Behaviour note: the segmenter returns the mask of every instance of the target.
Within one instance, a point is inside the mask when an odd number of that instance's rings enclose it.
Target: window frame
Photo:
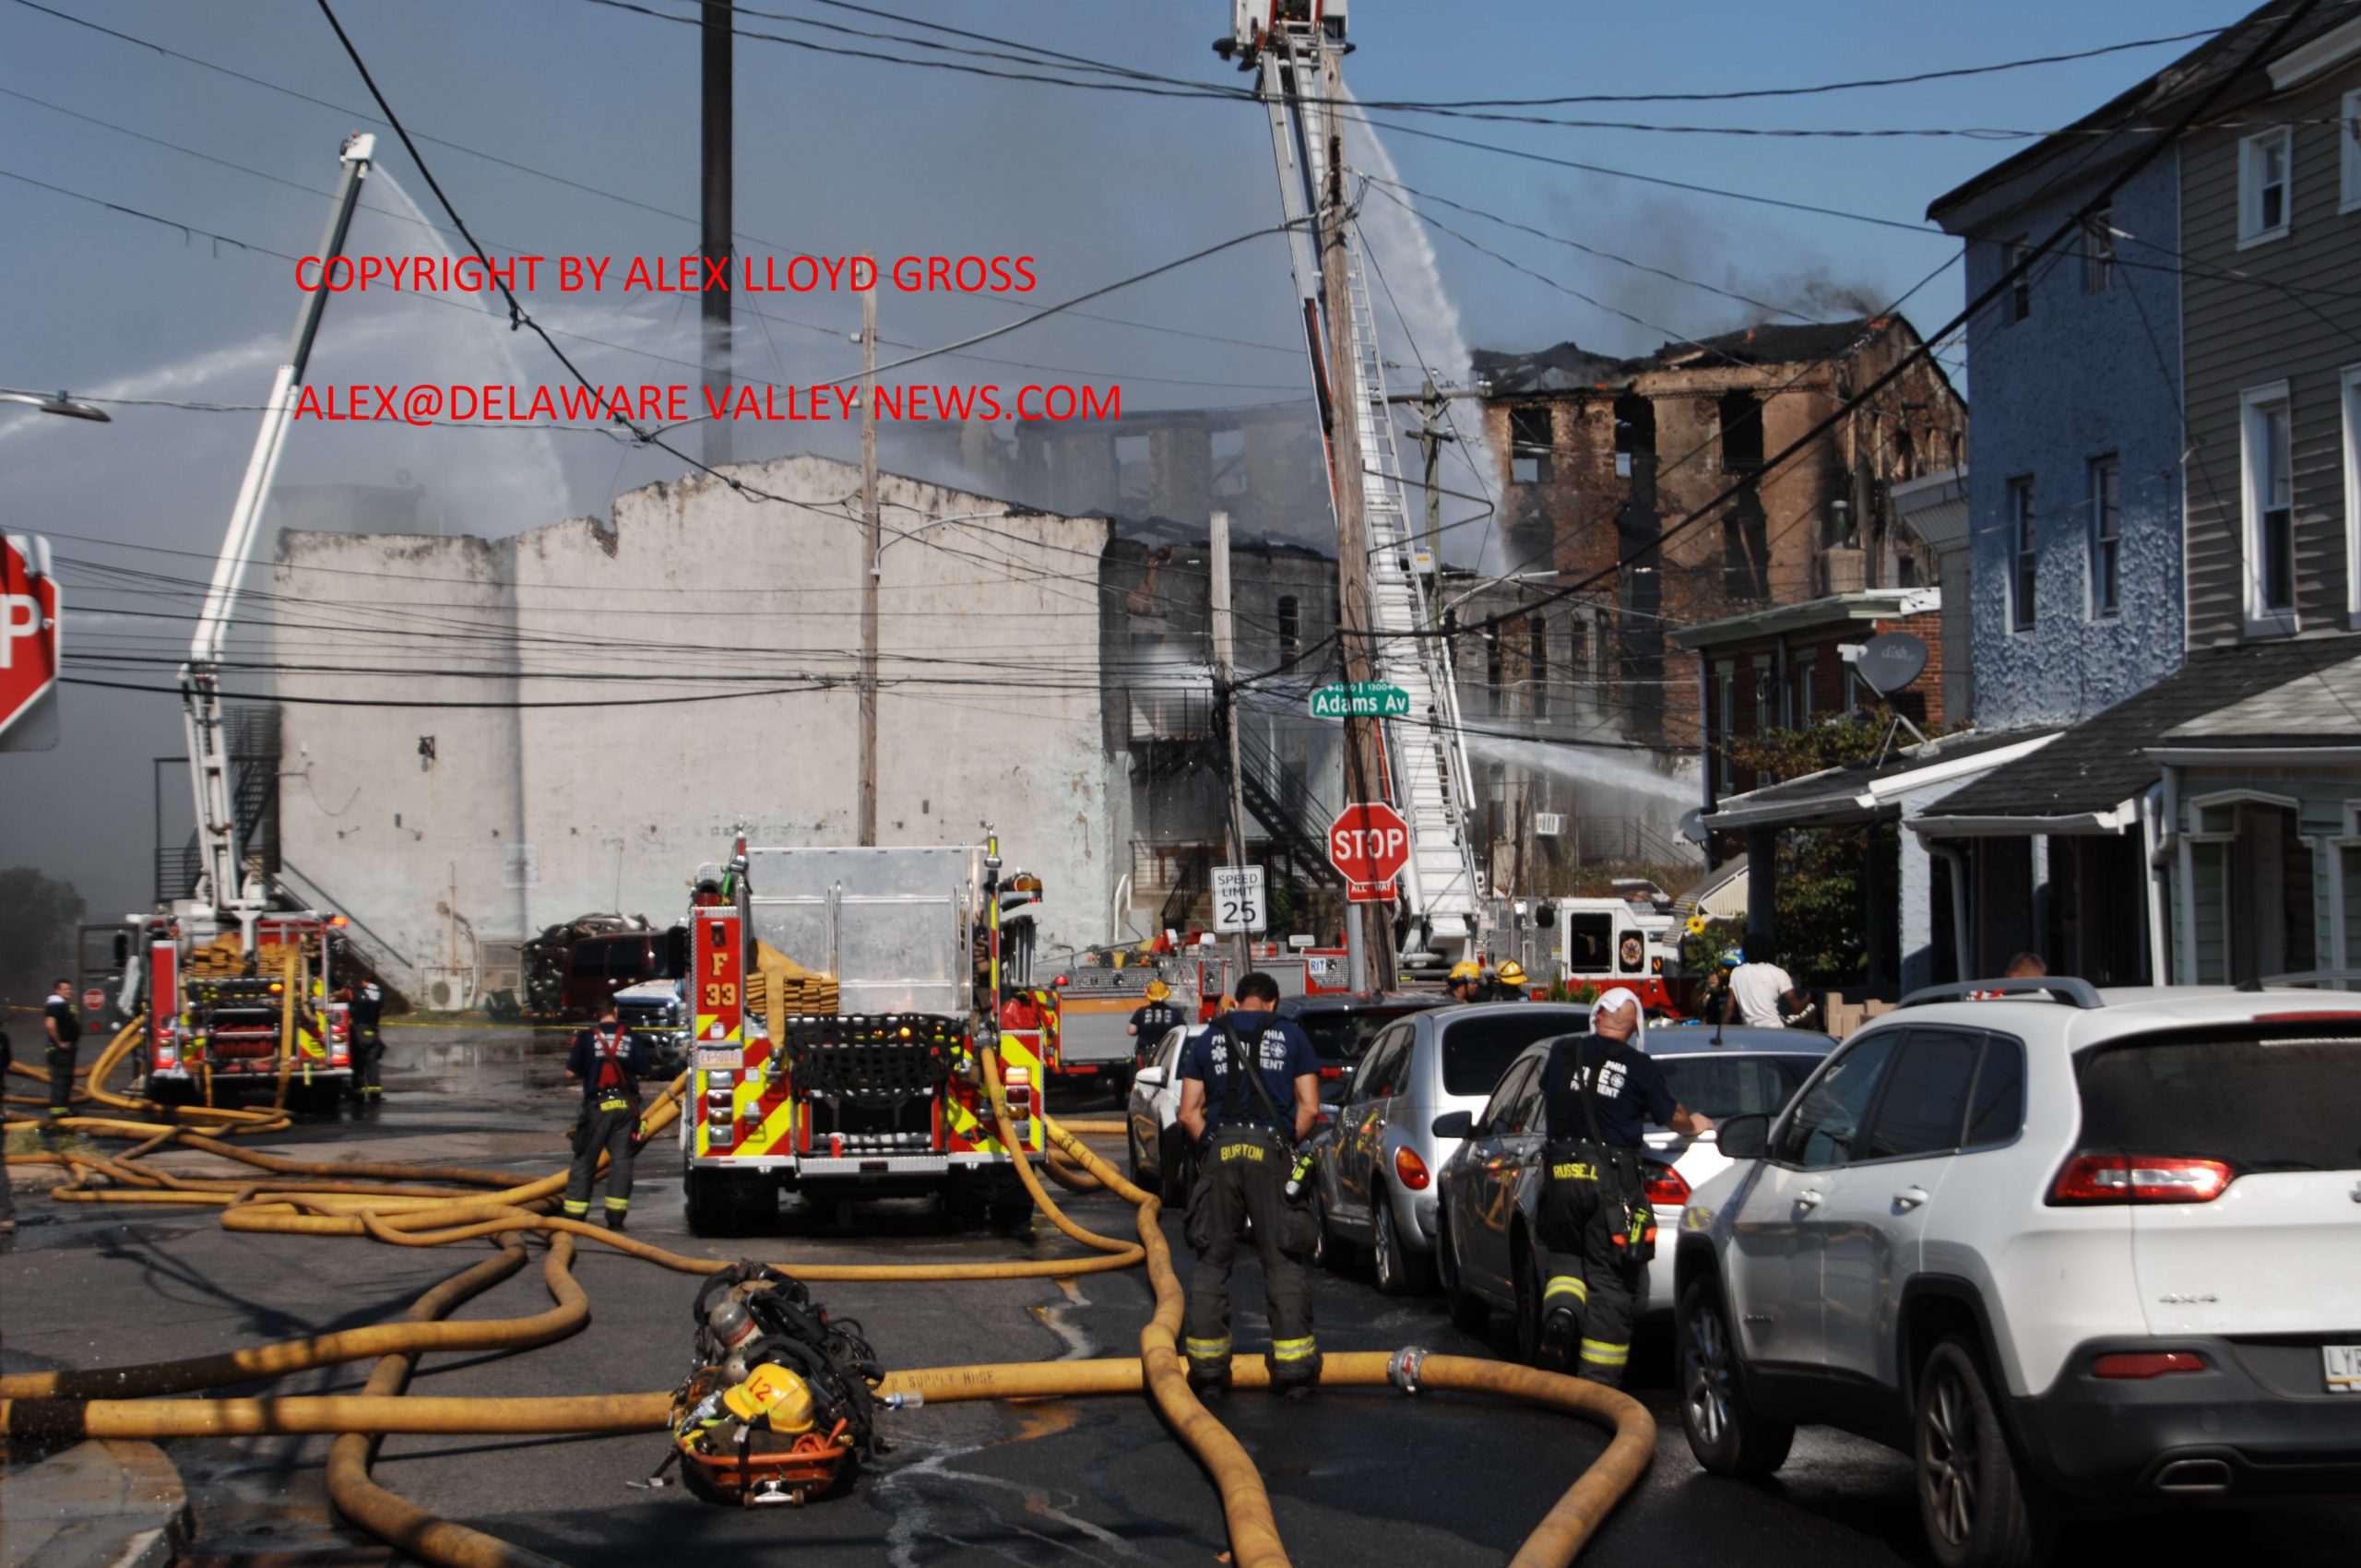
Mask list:
[[[1544,485],[1553,482],[1553,459],[1555,449],[1554,409],[1548,403],[1513,405],[1507,410],[1511,484],[1521,485]],[[1518,427],[1521,421],[1528,424],[1538,416],[1544,435],[1536,442],[1530,432],[1520,436]],[[1518,478],[1517,465],[1523,461],[1534,464],[1533,478]]]
[[[2355,88],[2343,94],[2338,121],[2340,198],[2338,209],[2340,215],[2361,211],[2361,88]]]
[[[1512,1063],[1477,1114],[1470,1137],[1499,1137],[1512,1135],[1494,1124],[1501,1117],[1507,1115],[1527,1090],[1545,1064],[1546,1057],[1523,1057]]]
[[[2033,269],[2029,267],[2011,286],[2004,323],[2011,325],[2031,319],[2033,301]],[[2019,235],[2004,243],[2004,275],[2027,261],[2034,253],[2030,236]]]
[[[2281,125],[2260,131],[2241,139],[2238,144],[2237,185],[2237,246],[2240,250],[2286,238],[2292,231],[2294,162],[2291,126]],[[2280,215],[2276,225],[2264,225],[2261,168],[2267,144],[2276,144],[2280,156]]]
[[[2089,618],[2094,622],[2118,619],[2121,608],[2122,504],[2121,462],[2119,454],[2108,453],[2091,459],[2087,466],[2088,517],[2086,569]],[[2108,507],[2107,481],[2112,481],[2113,505]],[[2114,531],[2106,531],[2111,514]]]
[[[1821,1165],[1806,1164],[1787,1152],[1790,1136],[1810,1097],[1847,1062],[1873,1044],[1881,1043],[1889,1052],[1860,1110],[1856,1137],[1864,1141],[1874,1122],[1894,1062],[1906,1043],[1907,1028],[1899,1026],[1869,1030],[1853,1037],[1830,1054],[1824,1063],[1800,1086],[1774,1122],[1766,1143],[1765,1160],[1783,1169],[1817,1171],[1848,1168],[1864,1161],[1849,1158]]]
[[[1971,1142],[1969,1122],[1964,1118],[1957,1152],[1965,1155],[2009,1147],[2023,1139],[2029,1105],[2029,1054],[2023,1040],[2017,1037],[1987,1031],[1983,1033],[1983,1045],[1970,1086],[1965,1117],[1972,1118],[1984,1083],[1985,1075],[1999,1052],[2011,1052],[2018,1080],[2015,1127],[2007,1136]]]
[[[2294,481],[2294,418],[2289,382],[2284,380],[2242,390],[2239,395],[2241,583],[2244,627],[2248,636],[2292,635],[2300,630],[2300,587],[2296,532]],[[2287,603],[2280,607],[2267,602],[2263,529],[2270,510],[2260,488],[2267,481],[2268,456],[2259,464],[2260,433],[2267,431],[2269,419],[2275,410],[2284,420],[2287,441]]]
[[[2083,291],[2086,296],[2105,292],[2112,287],[2116,271],[2115,236],[2112,222],[2112,206],[2110,202],[2094,212],[2084,222],[2082,232]]]
[[[2012,476],[2006,481],[2007,533],[2009,547],[2007,587],[2008,603],[2008,628],[2011,636],[2035,631],[2037,622],[2039,520],[2035,477],[2030,473]]]
[[[1950,1157],[1963,1146],[1967,1119],[1973,1109],[1975,1091],[1987,1043],[1978,1030],[1956,1026],[1920,1026],[1910,1028],[1878,1087],[1864,1120],[1861,1140],[1864,1148],[1873,1148],[1883,1128],[1900,1069],[1907,1063],[1909,1056],[1920,1048],[1921,1040],[1947,1039],[1966,1044],[1970,1053],[1959,1103],[1948,1141],[1930,1147],[1869,1155],[1849,1163],[1862,1165]]]

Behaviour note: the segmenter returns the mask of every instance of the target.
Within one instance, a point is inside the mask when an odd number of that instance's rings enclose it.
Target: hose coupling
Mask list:
[[[1415,1396],[1420,1392],[1419,1375],[1429,1353],[1422,1347],[1406,1347],[1396,1351],[1389,1360],[1387,1370],[1389,1380],[1406,1395]]]

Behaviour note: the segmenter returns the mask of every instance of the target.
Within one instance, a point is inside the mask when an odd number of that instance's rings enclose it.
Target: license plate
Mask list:
[[[2361,1395],[2361,1345],[2326,1345],[2321,1348],[2326,1391],[2330,1393]]]
[[[700,1070],[714,1069],[735,1069],[741,1064],[742,1051],[737,1046],[720,1048],[700,1047],[694,1051],[694,1066]]]

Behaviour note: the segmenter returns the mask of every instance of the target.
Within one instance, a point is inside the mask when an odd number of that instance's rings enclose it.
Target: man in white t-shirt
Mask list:
[[[1730,977],[1729,992],[1738,1022],[1747,1027],[1777,1028],[1786,1027],[1787,1015],[1803,1013],[1808,1004],[1797,991],[1792,978],[1783,968],[1767,961],[1742,962]]]

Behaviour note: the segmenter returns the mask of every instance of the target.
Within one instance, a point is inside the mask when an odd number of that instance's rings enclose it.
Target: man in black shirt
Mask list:
[[[45,1004],[46,1065],[49,1076],[48,1114],[52,1119],[65,1113],[69,1106],[81,1025],[70,980],[58,980]]]
[[[1635,992],[1619,987],[1603,993],[1593,1008],[1590,1034],[1553,1041],[1543,1069],[1547,1177],[1537,1217],[1544,1279],[1536,1363],[1547,1371],[1574,1371],[1584,1378],[1619,1387],[1628,1360],[1638,1278],[1654,1251],[1655,1222],[1640,1170],[1644,1128],[1651,1122],[1689,1136],[1711,1131],[1712,1121],[1677,1103],[1660,1065],[1633,1043],[1643,1017]]]
[[[374,1108],[382,1102],[381,1067],[385,1048],[382,1035],[383,998],[381,989],[371,981],[347,992],[352,1069],[352,1094],[365,1107]]]
[[[1295,1025],[1274,1018],[1279,987],[1270,975],[1252,971],[1238,981],[1236,1006],[1184,1049],[1180,1058],[1181,1099],[1176,1119],[1201,1149],[1199,1172],[1183,1232],[1196,1257],[1183,1331],[1192,1384],[1209,1394],[1227,1388],[1231,1372],[1229,1278],[1250,1220],[1262,1267],[1273,1342],[1267,1360],[1274,1387],[1290,1393],[1317,1384],[1321,1364],[1313,1331],[1311,1287],[1306,1265],[1318,1239],[1309,1192],[1287,1193],[1297,1144],[1310,1134],[1318,1117],[1319,1061],[1312,1045]]]
[[[1133,1053],[1137,1065],[1146,1065],[1149,1055],[1171,1029],[1185,1022],[1180,1010],[1169,1004],[1170,988],[1161,979],[1151,981],[1145,991],[1146,1003],[1131,1016],[1126,1030],[1133,1041]]]
[[[639,1080],[652,1071],[647,1054],[636,1038],[620,1025],[615,1003],[609,1001],[600,1005],[599,1025],[577,1035],[566,1066],[567,1078],[583,1084],[585,1099],[564,1207],[568,1218],[586,1218],[599,1153],[609,1156],[605,1220],[609,1229],[623,1230],[633,1182],[635,1145],[640,1113]]]

